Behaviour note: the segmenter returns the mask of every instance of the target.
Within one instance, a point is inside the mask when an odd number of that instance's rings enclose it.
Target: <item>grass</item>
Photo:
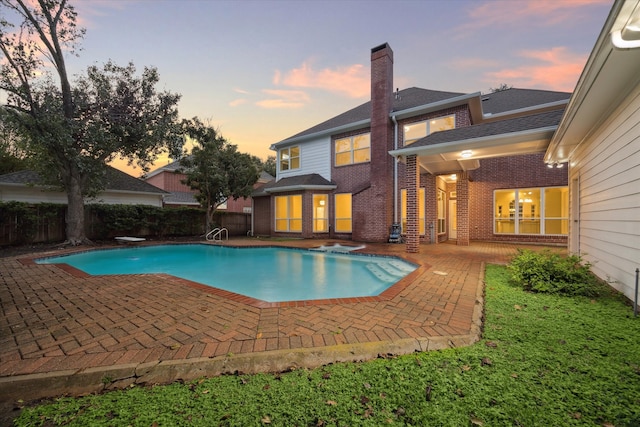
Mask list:
[[[80,398],[61,398],[53,402],[25,408],[15,423],[19,426],[50,425],[81,426],[370,426],[395,425],[418,426],[640,426],[640,319],[634,318],[632,309],[618,296],[610,294],[593,299],[527,293],[508,284],[506,267],[488,265],[486,275],[486,316],[483,340],[470,347],[379,359],[370,362],[334,364],[313,370],[301,370],[278,374],[224,376],[187,383],[147,388],[141,387]]]

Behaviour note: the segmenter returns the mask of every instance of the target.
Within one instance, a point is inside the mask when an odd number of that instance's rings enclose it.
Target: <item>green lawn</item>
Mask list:
[[[92,426],[353,426],[409,425],[414,426],[558,426],[584,425],[607,426],[640,426],[640,318],[633,318],[633,309],[618,296],[607,295],[592,299],[527,293],[508,284],[506,267],[488,265],[486,276],[486,317],[483,339],[471,347],[416,354],[361,363],[342,363],[311,370],[300,370],[277,375],[254,375],[226,376],[183,384],[149,388],[136,387],[123,391],[76,399],[65,398],[35,407],[25,408],[15,423],[19,426],[47,425]]]

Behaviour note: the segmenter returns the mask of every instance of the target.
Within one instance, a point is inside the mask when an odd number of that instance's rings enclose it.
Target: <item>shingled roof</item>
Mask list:
[[[135,178],[115,168],[108,166],[106,170],[105,185],[106,190],[130,192],[161,194],[167,194],[169,193],[140,179]],[[38,172],[30,170],[26,170],[0,175],[0,183],[19,185],[31,185],[42,186],[46,184]]]
[[[418,147],[447,143],[448,142],[469,140],[482,137],[488,137],[531,130],[557,126],[563,115],[564,109],[557,109],[541,113],[509,119],[453,129],[444,131],[436,132],[416,141],[407,147],[414,149]]]
[[[336,184],[323,178],[321,175],[314,173],[312,174],[308,174],[289,177],[281,179],[278,181],[271,181],[259,189],[259,193],[265,192],[267,193],[287,191],[295,189],[332,189],[336,188]],[[254,195],[258,195],[258,191]]]
[[[491,115],[513,111],[556,102],[567,101],[571,93],[541,90],[512,88],[483,95],[478,93],[474,96],[480,97],[482,101],[482,110],[484,115]],[[396,114],[406,110],[411,110],[424,106],[458,98],[473,98],[474,94],[468,94],[457,92],[437,91],[414,87],[397,91],[393,99],[392,114]],[[328,120],[305,130],[277,143],[286,145],[289,140],[294,141],[306,136],[337,130],[352,125],[357,125],[364,128],[370,120],[371,114],[371,100]]]

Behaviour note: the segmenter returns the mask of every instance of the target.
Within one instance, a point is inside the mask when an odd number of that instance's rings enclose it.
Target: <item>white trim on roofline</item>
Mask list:
[[[292,137],[288,139],[275,143],[270,146],[270,150],[277,151],[278,149],[311,139],[313,139],[338,133],[358,129],[363,127],[371,122],[370,118],[350,123],[340,126],[297,137]]]
[[[558,107],[569,103],[569,98],[564,100],[556,101],[518,109],[505,111],[504,112],[492,114],[493,113],[483,113],[483,118],[484,120],[508,118],[511,116],[529,115],[526,113],[532,113],[539,110],[556,109],[555,107]]]
[[[412,155],[428,155],[458,151],[466,149],[474,149],[505,145],[517,142],[521,142],[533,139],[551,138],[558,126],[548,126],[550,127],[539,128],[531,130],[494,135],[468,139],[452,141],[444,143],[415,147],[411,146],[405,148],[389,151],[390,156],[397,157]]]
[[[308,190],[332,190],[337,188],[337,185],[293,185],[289,186],[279,187],[271,189],[265,189],[264,191],[267,193],[274,193],[291,191]]]
[[[441,110],[442,109],[458,105],[465,104],[470,100],[481,96],[481,92],[474,92],[474,93],[457,96],[452,98],[448,98],[443,100],[410,108],[390,113],[390,118],[402,119],[418,115],[420,113],[424,113]]]

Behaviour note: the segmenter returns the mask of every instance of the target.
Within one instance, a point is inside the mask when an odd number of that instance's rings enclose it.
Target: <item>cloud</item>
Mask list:
[[[291,109],[302,108],[309,102],[310,98],[306,92],[297,90],[282,90],[265,89],[262,92],[271,97],[257,102],[256,105],[267,109]]]
[[[300,67],[292,69],[283,75],[277,70],[273,78],[274,84],[281,84],[286,86],[295,87],[320,89],[331,92],[345,95],[351,98],[360,98],[369,96],[370,90],[370,83],[368,71],[362,64],[355,64],[334,69],[327,68],[315,71],[308,61],[303,63]]]
[[[557,25],[559,23],[565,23],[569,26],[579,24],[580,18],[588,14],[585,8],[589,6],[610,5],[610,0],[521,0],[517,1],[488,1],[481,3],[472,3],[478,5],[468,10],[469,21],[460,29],[473,30],[493,26],[520,26],[523,22],[530,26],[535,24],[545,26]]]
[[[573,91],[578,78],[586,61],[586,56],[568,53],[566,47],[556,47],[549,50],[528,50],[520,52],[518,55],[526,59],[526,64],[513,68],[507,68],[500,70],[486,73],[486,80],[496,84],[505,83],[517,87],[534,87],[569,92]]]
[[[232,107],[236,107],[247,103],[248,102],[246,99],[240,98],[241,99],[236,99],[230,102],[229,103],[228,105]]]

